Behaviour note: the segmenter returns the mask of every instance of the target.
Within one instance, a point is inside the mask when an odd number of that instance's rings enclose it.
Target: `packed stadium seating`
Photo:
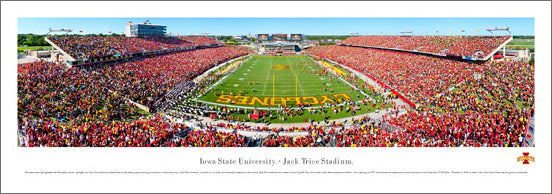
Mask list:
[[[446,142],[434,142],[440,144],[448,144],[454,141],[465,140],[464,144],[472,146],[479,146],[483,144],[502,147],[511,146],[513,142],[519,144],[521,139],[525,137],[528,121],[534,113],[534,73],[533,68],[530,64],[517,62],[500,62],[498,63],[487,63],[484,72],[479,76],[468,77],[464,84],[456,90],[447,92],[433,101],[422,110],[430,113],[425,116],[417,112],[411,112],[395,120],[391,120],[391,123],[401,127],[408,131],[418,131],[426,136],[426,139],[440,139]],[[451,135],[458,137],[455,139],[446,136]]]
[[[48,39],[65,51],[71,56],[76,59],[81,59],[86,58],[91,59],[114,55],[115,54],[127,54],[146,51],[152,51],[167,48],[177,48],[212,45],[217,44],[217,40],[202,36],[161,37],[133,37],[111,36],[58,36],[56,37],[48,37]]]
[[[335,61],[335,62],[350,66],[369,75],[400,92],[409,100],[411,100],[418,104],[423,102],[453,86],[460,83],[475,72],[481,72],[481,66],[477,64],[444,59],[414,54],[374,49],[340,46],[321,46],[312,48],[306,51],[306,53]]]
[[[86,123],[79,125],[65,125],[50,121],[45,121],[21,126],[24,130],[27,141],[21,146],[36,147],[137,147],[186,147],[190,146],[194,147],[229,147],[246,146],[245,141],[245,137],[229,133],[197,130],[195,131],[183,124],[167,122],[165,118],[154,116],[152,118],[141,120],[136,120],[129,122],[122,122],[104,123],[95,121]],[[175,138],[179,133],[187,132],[186,137]]]
[[[31,119],[38,119],[42,122],[55,122],[86,123],[90,121],[110,121],[130,119],[139,116],[137,108],[130,100],[138,102],[146,106],[151,106],[153,102],[161,97],[175,84],[193,77],[209,68],[226,60],[248,54],[249,50],[232,46],[197,50],[162,56],[124,62],[111,63],[88,67],[64,69],[60,65],[46,62],[37,62],[18,65],[18,113],[21,119],[28,123],[37,122]]]
[[[418,102],[422,104],[417,111],[412,111],[397,118],[386,119],[389,123],[402,129],[394,131],[398,137],[395,141],[400,146],[497,146],[501,147],[510,146],[520,146],[528,125],[528,120],[534,113],[534,68],[530,63],[514,62],[488,62],[481,64],[466,64],[456,61],[402,53],[340,46],[325,46],[311,49],[309,53],[353,66],[387,82],[397,87]],[[462,84],[448,91],[447,87],[437,88],[433,87],[444,83],[444,86],[454,86],[454,82]],[[363,136],[360,132],[349,129],[348,134]],[[368,146],[388,145],[389,141],[384,144],[368,144]],[[366,145],[364,141],[355,141],[355,145],[361,144]],[[438,75],[447,75],[444,77],[434,77]],[[436,72],[427,74],[427,70]],[[384,55],[381,53],[393,53]]]
[[[384,48],[423,52],[435,54],[443,54],[470,57],[480,51],[483,53],[477,57],[483,57],[489,54],[510,38],[509,36],[354,36],[340,42],[341,44],[372,47],[379,47]]]

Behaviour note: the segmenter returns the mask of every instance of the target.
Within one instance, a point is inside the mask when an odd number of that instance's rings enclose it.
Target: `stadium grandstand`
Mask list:
[[[459,57],[470,60],[487,60],[492,56],[491,54],[496,53],[497,49],[504,48],[506,44],[512,40],[512,36],[353,36],[341,42],[340,45],[358,46],[371,48],[390,49],[390,50],[405,51],[441,56],[448,56]]]
[[[18,142],[21,147],[179,147],[183,146],[206,147],[512,147],[533,146],[532,124],[534,117],[534,63],[510,60],[494,60],[493,56],[512,40],[512,36],[352,36],[335,45],[317,46],[302,50],[298,44],[285,41],[283,34],[278,34],[278,42],[264,42],[264,54],[289,56],[273,56],[259,55],[247,47],[223,45],[216,40],[205,36],[161,36],[139,37],[105,36],[48,36],[45,40],[68,59],[59,63],[42,61],[18,64]],[[268,39],[267,34],[257,36]],[[297,40],[303,36],[296,34]]]
[[[123,58],[131,58],[137,55],[142,55],[175,52],[187,50],[191,50],[203,47],[212,47],[221,46],[218,42],[210,38],[203,36],[191,36],[169,37],[158,36],[140,37],[130,37],[108,36],[95,37],[93,36],[88,37],[72,36],[59,36],[57,37],[46,37],[45,40],[55,48],[65,54],[68,63],[77,65],[116,59]]]

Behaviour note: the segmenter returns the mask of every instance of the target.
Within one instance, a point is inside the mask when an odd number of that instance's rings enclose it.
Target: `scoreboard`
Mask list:
[[[291,34],[291,40],[294,41],[301,41],[303,39],[303,35],[301,34]]]
[[[287,34],[272,34],[272,40],[287,40]]]
[[[267,34],[258,34],[257,37],[257,39],[261,41],[265,41],[269,40],[269,35]]]

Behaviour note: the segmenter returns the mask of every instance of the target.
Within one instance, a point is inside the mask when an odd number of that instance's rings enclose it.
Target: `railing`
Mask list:
[[[487,56],[483,58],[483,60],[487,60],[491,57],[492,57],[494,53],[495,53],[500,49],[504,47],[514,39],[512,38],[514,37],[510,36],[511,37],[502,44],[494,50],[487,55]],[[505,55],[505,53],[502,54]]]
[[[45,37],[45,41],[47,42],[53,47],[61,52],[66,57],[67,61],[76,61],[73,57],[68,54],[56,44],[52,42],[52,41],[47,38],[49,37]]]
[[[466,56],[446,55],[448,54],[442,52],[440,53],[434,53],[426,52],[415,50],[408,50],[396,48],[386,47],[371,46],[359,45],[348,44],[338,43],[338,45],[342,46],[346,46],[359,47],[376,49],[387,50],[399,51],[401,52],[414,53],[428,55],[443,57],[461,57],[462,59],[469,60],[476,60],[485,61],[492,57],[494,53],[495,53],[500,49],[513,40],[513,37],[510,37],[510,38],[483,58],[479,58],[471,56]]]

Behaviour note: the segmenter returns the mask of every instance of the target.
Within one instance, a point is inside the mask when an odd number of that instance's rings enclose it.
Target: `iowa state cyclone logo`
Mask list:
[[[523,156],[519,156],[517,159],[518,162],[523,161],[522,165],[523,164],[530,164],[530,160],[531,162],[535,162],[535,161],[533,156],[529,156],[529,152],[523,152],[523,154],[522,152]]]
[[[278,64],[271,66],[272,69],[280,70],[289,69],[290,67],[290,66]]]

